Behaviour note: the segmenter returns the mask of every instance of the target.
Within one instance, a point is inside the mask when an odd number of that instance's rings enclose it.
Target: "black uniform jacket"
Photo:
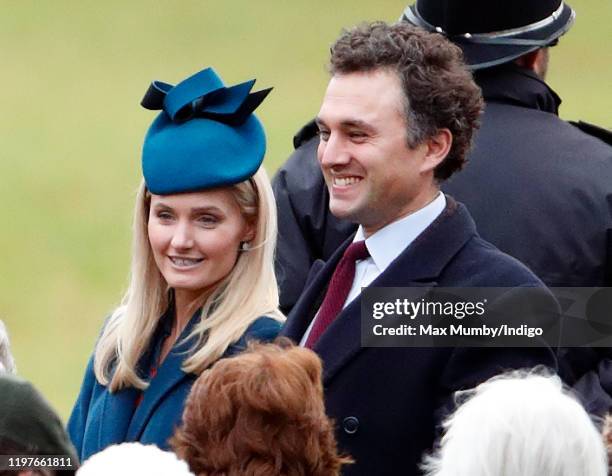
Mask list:
[[[555,367],[556,363],[552,352],[547,348],[520,349],[514,348],[362,348],[360,344],[360,297],[356,297],[336,318],[313,347],[323,361],[326,409],[337,425],[337,437],[340,448],[351,455],[357,462],[345,470],[345,475],[416,475],[423,453],[432,446],[437,425],[444,414],[452,408],[452,397],[455,391],[468,388],[506,369],[529,367],[539,364]],[[467,210],[448,196],[446,209],[411,245],[407,247],[371,285],[383,287],[434,286],[478,287],[483,286],[543,286],[540,280],[524,266],[480,238]],[[299,342],[322,301],[328,282],[350,239],[324,264],[319,262],[314,266],[322,268],[314,276],[292,311],[281,333]]]
[[[612,133],[581,123],[578,128],[556,116],[560,99],[548,86],[529,71],[510,65],[479,71],[474,79],[482,89],[486,104],[485,112],[465,169],[453,176],[442,188],[467,206],[483,238],[524,263],[549,286],[612,286],[612,147],[604,141],[612,138]],[[356,225],[338,220],[328,210],[328,194],[316,158],[316,126],[312,123],[302,129],[295,139],[296,150],[275,177],[273,185],[279,211],[279,240],[277,254],[277,272],[281,293],[281,307],[288,313],[302,291],[309,268],[316,259],[328,259],[335,249],[356,230]],[[572,369],[566,380],[580,391],[589,410],[600,414],[612,408],[612,364],[607,351],[595,350],[568,356]]]

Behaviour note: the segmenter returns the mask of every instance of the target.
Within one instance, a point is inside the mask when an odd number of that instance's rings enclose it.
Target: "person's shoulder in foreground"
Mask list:
[[[441,286],[490,287],[544,287],[542,281],[523,263],[503,252],[479,235],[475,224],[466,207],[447,195],[447,206],[441,215],[410,246],[421,250],[419,254],[426,256],[420,260],[417,256],[413,258],[420,261],[430,260],[429,267],[439,261],[443,264],[437,277],[437,284]],[[427,241],[429,237],[434,238],[427,246]],[[427,251],[422,248],[428,247]]]

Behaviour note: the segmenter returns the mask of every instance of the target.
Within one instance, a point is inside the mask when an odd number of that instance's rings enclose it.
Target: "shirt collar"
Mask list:
[[[396,221],[389,224],[376,232],[365,240],[367,248],[374,263],[381,273],[398,257],[400,253],[410,245],[442,212],[446,206],[446,199],[444,194],[440,192],[434,200],[424,207]],[[364,239],[364,231],[362,226],[360,225],[353,241],[356,242]]]

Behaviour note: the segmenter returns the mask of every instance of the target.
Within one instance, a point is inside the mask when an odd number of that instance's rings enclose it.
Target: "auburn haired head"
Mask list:
[[[200,476],[227,475],[337,476],[341,466],[350,460],[338,456],[331,422],[325,413],[321,380],[321,362],[311,350],[293,346],[286,340],[279,340],[276,344],[250,345],[247,351],[235,357],[220,360],[198,378],[187,400],[182,425],[177,431],[171,443],[178,456],[187,461],[192,471]]]

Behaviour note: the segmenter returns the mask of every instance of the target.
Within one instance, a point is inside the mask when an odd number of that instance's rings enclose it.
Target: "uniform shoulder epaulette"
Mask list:
[[[316,136],[318,131],[318,127],[316,124],[315,120],[313,119],[300,129],[294,137],[293,139],[293,143],[295,150],[299,147],[305,142]]]
[[[598,126],[587,122],[581,121],[569,121],[569,123],[578,128],[585,133],[598,138],[603,141],[612,146],[612,131],[603,127]]]

